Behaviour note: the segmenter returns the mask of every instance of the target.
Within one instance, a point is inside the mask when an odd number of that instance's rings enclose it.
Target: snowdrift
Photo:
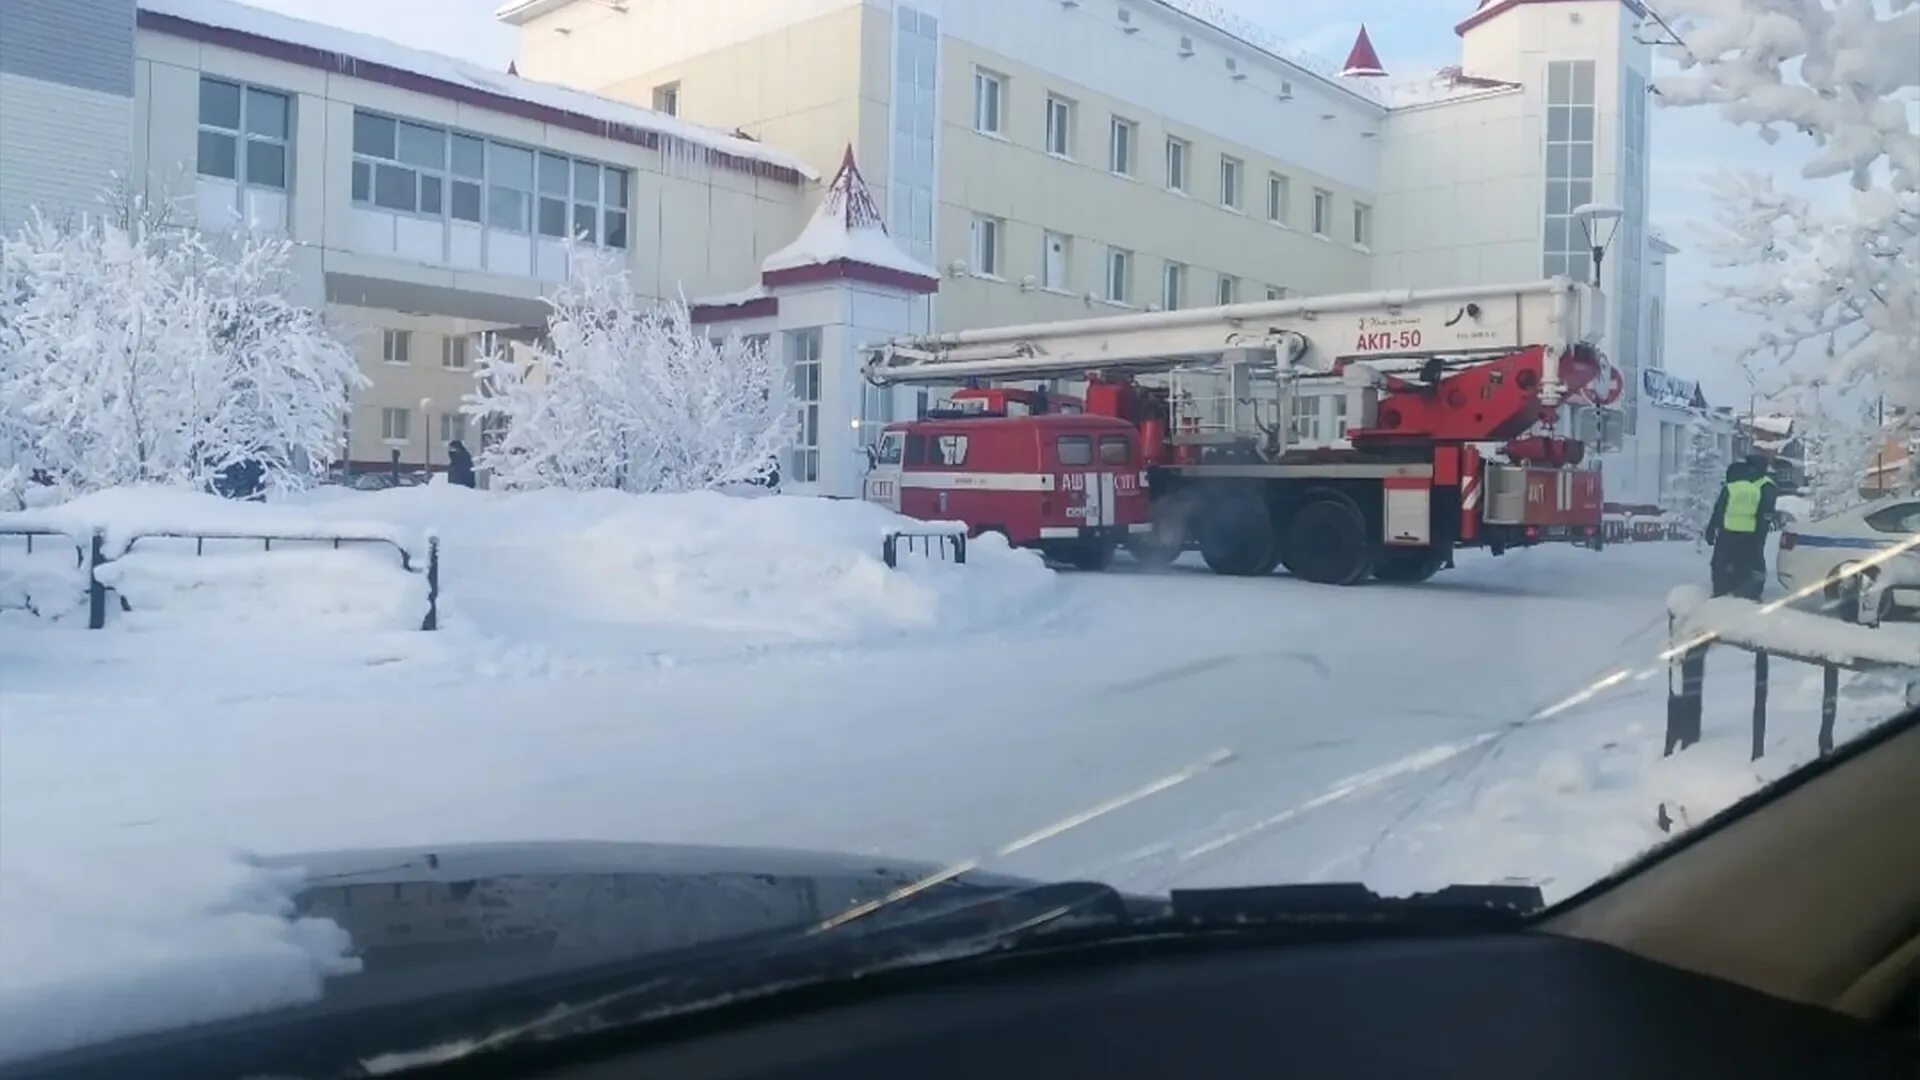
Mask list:
[[[628,663],[646,655],[685,655],[787,646],[923,641],[936,636],[989,629],[1042,611],[1052,593],[1054,574],[1032,553],[1012,550],[997,536],[972,541],[967,565],[904,556],[895,570],[881,562],[881,540],[892,530],[929,528],[868,503],[783,496],[742,497],[710,492],[636,496],[607,491],[499,493],[436,485],[348,495],[328,490],[302,509],[314,514],[373,517],[401,529],[436,529],[443,539],[442,608],[446,627],[479,640],[474,647],[507,668]]]
[[[542,668],[600,667],[645,657],[781,646],[910,640],[991,627],[1039,610],[1054,578],[1035,555],[1011,550],[996,536],[970,543],[968,565],[906,557],[892,570],[881,561],[881,541],[889,531],[929,527],[867,503],[778,496],[742,497],[714,493],[638,496],[606,491],[481,492],[445,484],[370,493],[325,489],[292,502],[257,504],[162,489],[110,490],[54,507],[5,515],[0,520],[84,537],[96,527],[105,533],[101,580],[126,598],[132,617],[109,617],[109,627],[143,629],[247,623],[330,630],[408,630],[419,627],[427,600],[424,577],[401,569],[399,553],[384,543],[331,547],[331,537],[382,540],[415,553],[415,572],[428,534],[442,537],[442,622],[483,665],[507,674]],[[69,546],[43,541],[31,560],[10,549],[0,556],[0,606],[71,611],[81,606],[85,584]],[[147,540],[128,550],[135,536],[166,532],[206,532],[306,537],[313,543],[277,545],[270,552],[248,541],[210,541],[200,556],[191,540]]]

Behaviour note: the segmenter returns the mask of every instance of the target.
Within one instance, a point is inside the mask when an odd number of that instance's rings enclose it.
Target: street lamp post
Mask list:
[[[1572,216],[1580,222],[1591,252],[1593,265],[1593,279],[1591,283],[1596,287],[1601,287],[1603,280],[1601,272],[1604,255],[1617,233],[1624,211],[1617,205],[1597,203],[1587,203],[1572,209]]]
[[[434,434],[430,410],[434,402],[432,397],[423,397],[419,402],[422,418],[425,470],[425,481],[431,484],[432,458],[432,445]]]

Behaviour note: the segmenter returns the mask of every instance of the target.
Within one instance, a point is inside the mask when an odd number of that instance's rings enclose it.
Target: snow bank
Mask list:
[[[1772,699],[1764,757],[1751,760],[1751,658],[1727,649],[1709,655],[1702,742],[1666,757],[1658,696],[1636,692],[1584,715],[1519,726],[1488,746],[1485,758],[1424,798],[1417,816],[1394,829],[1369,862],[1368,884],[1392,893],[1412,893],[1450,882],[1521,882],[1539,885],[1549,902],[1561,900],[1818,758],[1819,671],[1811,666],[1777,662],[1772,669]],[[1845,673],[1835,741],[1843,744],[1903,710],[1904,680],[1884,674]]]
[[[114,625],[154,630],[190,621],[209,626],[242,626],[255,623],[332,631],[417,630],[429,609],[425,576],[403,570],[394,552],[357,547],[198,555],[174,552],[130,553],[100,567],[98,577],[132,609],[109,617]]]
[[[222,533],[331,539],[335,537],[385,540],[418,552],[424,549],[424,533],[379,522],[335,515],[318,516],[287,505],[230,500],[213,495],[159,487],[123,487],[92,493],[59,505],[0,515],[0,524],[56,530],[79,540],[96,528],[104,530],[105,558],[117,558],[137,536],[173,532]]]
[[[48,1053],[87,1043],[317,1000],[325,976],[357,970],[346,933],[329,921],[292,917],[291,897],[303,878],[297,871],[262,869],[240,858],[127,843],[122,850],[73,852],[52,829],[7,828],[4,874],[0,874],[0,1017],[0,1061]]]
[[[897,570],[884,566],[881,541],[890,531],[939,529],[863,502],[780,496],[740,497],[710,492],[635,496],[611,491],[486,492],[441,485],[326,497],[305,507],[310,513],[371,516],[409,527],[435,527],[443,537],[443,625],[479,636],[512,668],[538,667],[555,653],[632,661],[648,654],[676,655],[800,644],[882,643],[990,628],[1041,611],[1052,595],[1054,576],[1033,553],[1012,550],[998,537],[971,541],[966,566],[904,554]]]

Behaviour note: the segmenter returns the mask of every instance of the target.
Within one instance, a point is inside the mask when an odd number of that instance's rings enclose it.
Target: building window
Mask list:
[[[469,364],[469,340],[466,336],[452,335],[443,339],[441,360],[443,368],[454,369],[465,369]]]
[[[1285,300],[1289,296],[1289,291],[1285,286],[1266,286],[1265,293],[1265,298],[1269,301]]]
[[[1237,210],[1241,208],[1242,202],[1241,186],[1242,187],[1243,164],[1240,160],[1223,155],[1220,164],[1220,204],[1224,207]]]
[[[987,134],[998,135],[1002,132],[1003,124],[1005,81],[1003,77],[982,69],[976,69],[974,80],[974,126],[976,131]]]
[[[1166,185],[1168,189],[1181,192],[1188,191],[1188,162],[1191,147],[1189,143],[1181,139],[1169,137],[1166,144]]]
[[[410,411],[403,408],[382,408],[382,438],[390,442],[405,442],[409,437]]]
[[[508,232],[567,238],[618,249],[628,247],[629,176],[626,170],[356,110],[354,124],[351,199],[357,205],[477,225]]]
[[[977,215],[973,220],[972,239],[974,273],[981,276],[998,277],[1002,269],[1001,251],[1005,224],[1001,219]]]
[[[1648,303],[1647,368],[1658,369],[1663,368],[1664,352],[1664,315],[1663,304],[1660,298],[1654,297]]]
[[[818,482],[820,456],[819,445],[822,351],[822,332],[818,327],[786,332],[786,346],[790,367],[791,389],[797,412],[795,439],[789,462],[789,479],[798,483]]]
[[[1169,261],[1163,268],[1162,296],[1161,301],[1163,309],[1169,311],[1177,310],[1181,305],[1184,294],[1185,267],[1181,264]]]
[[[1320,414],[1320,396],[1296,393],[1291,396],[1289,404],[1289,440],[1295,444],[1323,442]]]
[[[242,187],[250,186],[284,192],[288,188],[291,106],[289,97],[282,93],[204,77],[200,80],[197,170],[203,176],[234,181]]]
[[[385,330],[383,334],[383,359],[387,364],[405,365],[410,363],[411,332],[404,330]]]
[[[676,81],[653,88],[653,109],[670,116],[680,116],[681,83]]]
[[[1066,99],[1050,94],[1047,100],[1045,144],[1048,153],[1062,158],[1072,158],[1072,136],[1073,104]]]
[[[1042,288],[1054,291],[1066,291],[1068,282],[1070,247],[1070,237],[1047,230],[1043,235]]]
[[[1131,251],[1109,247],[1107,259],[1106,288],[1106,300],[1118,304],[1127,304],[1131,302],[1134,257]]]
[[[1333,209],[1333,196],[1331,192],[1321,189],[1315,189],[1313,197],[1313,231],[1316,235],[1325,236],[1330,235]]]
[[[1110,137],[1110,171],[1116,175],[1131,176],[1135,174],[1135,152],[1138,130],[1134,122],[1117,116],[1112,119]]]
[[[1548,92],[1543,273],[1548,276],[1566,276],[1583,283],[1592,279],[1591,256],[1582,224],[1572,216],[1573,209],[1593,201],[1596,111],[1594,61],[1553,61],[1548,64]]]
[[[1290,182],[1287,177],[1270,173],[1267,186],[1267,220],[1276,224],[1285,224],[1289,215],[1290,193]]]
[[[466,438],[467,426],[467,418],[464,414],[456,413],[443,413],[439,415],[440,442],[444,444],[457,440],[464,442]]]
[[[1218,279],[1216,299],[1217,304],[1223,306],[1237,303],[1239,299],[1239,280],[1231,275],[1221,274]]]
[[[1352,227],[1352,242],[1359,247],[1370,248],[1372,243],[1372,207],[1357,203],[1353,206]]]

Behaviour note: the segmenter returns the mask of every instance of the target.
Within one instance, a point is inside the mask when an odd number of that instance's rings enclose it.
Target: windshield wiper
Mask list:
[[[1513,929],[1545,908],[1544,898],[1538,887],[1527,885],[1450,885],[1436,891],[1401,897],[1382,897],[1360,883],[1327,883],[1179,890],[1172,891],[1165,925],[1209,929],[1256,926],[1309,928],[1404,929],[1426,932],[1442,930]]]

